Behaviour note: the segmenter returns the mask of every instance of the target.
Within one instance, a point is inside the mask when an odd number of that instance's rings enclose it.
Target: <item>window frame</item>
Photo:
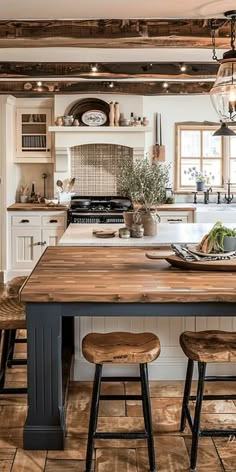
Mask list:
[[[175,124],[175,147],[174,170],[174,192],[176,193],[185,194],[192,193],[196,187],[195,183],[192,185],[185,186],[181,185],[181,160],[183,159],[181,156],[181,141],[180,136],[182,131],[188,130],[199,131],[201,132],[201,143],[202,141],[202,132],[210,130],[213,132],[219,128],[219,123],[213,124],[201,122],[202,123],[179,122]],[[230,144],[229,137],[221,137],[221,169],[222,173],[221,178],[221,185],[210,184],[214,191],[222,191],[225,189],[226,183],[229,177],[230,167],[230,161],[229,152]],[[200,160],[202,160],[204,156],[200,156]],[[236,190],[236,183],[234,187]]]

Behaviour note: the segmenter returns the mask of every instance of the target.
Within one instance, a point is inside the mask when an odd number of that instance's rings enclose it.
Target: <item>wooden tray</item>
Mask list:
[[[115,237],[116,231],[114,230],[93,230],[93,235],[94,235],[98,238],[111,238]]]
[[[205,261],[197,262],[199,261],[194,262],[186,261],[176,255],[172,256],[165,257],[165,260],[174,267],[190,270],[213,271],[236,271],[236,259],[216,261]]]

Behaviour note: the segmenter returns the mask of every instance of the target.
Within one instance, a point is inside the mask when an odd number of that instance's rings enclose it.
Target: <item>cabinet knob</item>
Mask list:
[[[48,242],[44,241],[42,242],[41,243],[42,247],[43,246],[47,244],[47,243]]]
[[[29,223],[29,220],[27,219],[23,219],[19,222],[22,223]]]
[[[57,223],[58,221],[59,220],[52,219],[48,222],[51,223]]]

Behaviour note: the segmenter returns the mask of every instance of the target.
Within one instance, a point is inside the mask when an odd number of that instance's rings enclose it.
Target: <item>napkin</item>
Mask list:
[[[202,256],[195,254],[189,250],[186,244],[172,244],[171,246],[176,255],[187,261],[195,262],[214,261],[224,260],[228,260],[236,258],[236,252],[232,253],[231,255],[227,255],[223,253],[215,255],[213,254],[209,256]]]

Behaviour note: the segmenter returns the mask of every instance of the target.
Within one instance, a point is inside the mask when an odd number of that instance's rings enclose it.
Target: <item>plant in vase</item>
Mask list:
[[[157,231],[157,223],[160,219],[156,211],[156,207],[165,201],[166,193],[166,188],[169,182],[169,165],[162,163],[150,163],[149,158],[144,158],[146,159],[132,161],[130,160],[123,161],[118,174],[118,186],[122,194],[129,197],[133,203],[134,209],[133,217],[134,223],[142,222],[144,226],[144,235],[154,235]]]
[[[206,171],[203,172],[199,170],[194,166],[195,167],[191,167],[184,171],[184,174],[187,175],[190,181],[193,180],[196,182],[196,187],[197,191],[204,191],[205,187],[205,184],[211,184],[214,180],[214,176],[210,171],[208,175]]]
[[[20,202],[22,203],[26,203],[28,202],[29,194],[29,187],[27,186],[23,186],[23,184],[20,188],[19,194],[20,198]]]

